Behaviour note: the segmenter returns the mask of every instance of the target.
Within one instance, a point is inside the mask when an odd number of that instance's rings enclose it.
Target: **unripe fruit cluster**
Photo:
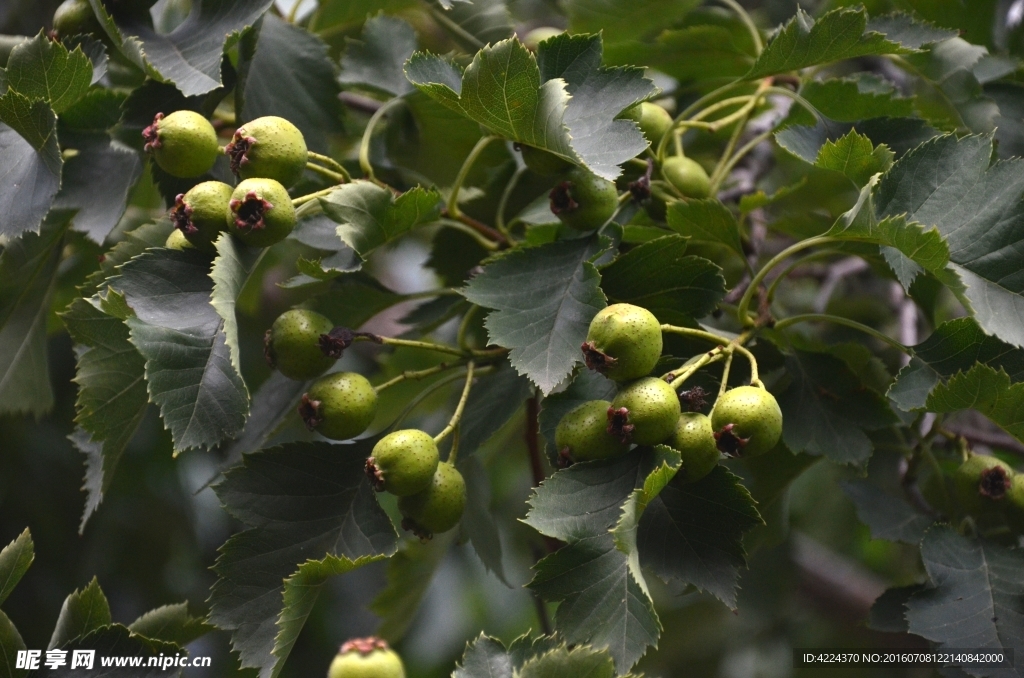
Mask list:
[[[383,639],[372,637],[349,640],[343,644],[329,667],[328,678],[405,678],[404,666],[398,654],[393,651]]]
[[[247,123],[236,130],[231,141],[223,150],[229,157],[232,170],[242,181],[234,187],[219,181],[202,182],[177,197],[171,211],[171,219],[189,242],[202,252],[213,253],[215,241],[223,231],[231,232],[245,244],[255,247],[267,247],[284,239],[296,225],[296,212],[287,188],[299,180],[308,162],[308,151],[301,131],[284,118],[266,116]],[[215,128],[202,114],[188,110],[180,110],[167,115],[158,112],[152,124],[143,130],[144,147],[159,167],[170,175],[181,178],[198,177],[210,171],[221,152]]]
[[[982,523],[987,524],[1002,517],[1015,533],[1024,534],[1024,473],[1016,473],[1012,467],[996,457],[971,453],[953,475],[954,496],[961,509]]]
[[[648,310],[629,304],[614,304],[604,309],[594,317],[582,349],[587,366],[619,383],[618,393],[611,402],[598,400],[586,402],[564,415],[556,428],[555,441],[561,460],[567,463],[608,458],[624,453],[634,444],[644,446],[667,444],[679,451],[683,462],[677,477],[686,482],[696,482],[712,471],[722,454],[748,457],[765,453],[776,445],[782,432],[782,413],[774,397],[761,386],[741,386],[724,392],[715,404],[710,417],[698,412],[682,411],[681,398],[667,381],[650,375],[661,355],[663,344],[660,323]],[[702,406],[702,397],[688,397],[687,404]]]

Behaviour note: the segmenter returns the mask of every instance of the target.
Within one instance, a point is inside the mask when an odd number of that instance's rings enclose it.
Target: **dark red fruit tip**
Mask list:
[[[262,198],[254,191],[249,191],[242,200],[232,199],[229,204],[234,216],[234,220],[238,229],[243,232],[250,232],[254,230],[261,230],[266,227],[264,219],[265,214],[275,206],[271,203]]]
[[[158,112],[154,117],[152,124],[143,129],[142,136],[145,143],[143,148],[147,152],[151,152],[160,147],[161,143],[159,137],[158,122],[164,118],[163,112]]]
[[[706,397],[708,394],[704,389],[699,386],[694,386],[693,388],[679,393],[680,405],[690,412],[700,412],[706,405]]]
[[[225,148],[225,153],[230,157],[230,167],[233,173],[237,176],[242,166],[248,163],[249,159],[247,155],[248,151],[257,140],[253,137],[245,135],[244,129],[241,128],[235,131],[231,141]]]
[[[581,346],[586,366],[590,369],[598,372],[602,374],[616,365],[617,359],[610,356],[599,350],[593,342],[584,342]]]
[[[749,443],[749,438],[743,438],[734,433],[734,424],[730,423],[725,425],[721,430],[714,433],[717,448],[726,455],[732,457],[736,457],[741,455],[744,447]]]
[[[633,431],[636,427],[629,422],[629,412],[627,408],[619,408],[609,407],[607,411],[608,425],[605,432],[618,439],[622,444],[628,444],[631,440]]]
[[[264,355],[267,365],[272,369],[276,369],[276,357],[272,343],[272,329],[267,329],[264,336]]]
[[[569,181],[563,181],[555,186],[549,194],[551,212],[556,215],[573,211],[579,207],[578,203],[574,200],[571,191],[573,183]]]
[[[324,355],[331,358],[338,359],[343,355],[344,350],[352,344],[356,335],[350,329],[343,327],[335,327],[329,333],[320,335],[319,340],[319,347]]]
[[[573,465],[574,461],[571,450],[567,445],[559,451],[558,458],[558,464],[559,468],[567,468],[572,465]]]
[[[198,232],[198,228],[194,225],[191,218],[193,211],[192,207],[184,202],[184,194],[178,194],[175,199],[175,203],[170,212],[170,217],[175,227],[187,235],[190,235]]]
[[[320,411],[321,401],[310,399],[308,394],[304,394],[297,409],[308,430],[313,431],[323,420]]]
[[[419,525],[413,520],[410,518],[406,517],[402,519],[401,526],[403,530],[412,532],[416,536],[423,542],[431,541],[433,533]]]
[[[363,655],[367,655],[376,650],[387,650],[389,646],[386,641],[380,638],[371,636],[370,637],[350,639],[343,644],[340,649],[340,653],[346,653],[355,651]]]
[[[647,168],[644,174],[634,181],[628,184],[628,189],[632,197],[637,203],[641,203],[647,200],[651,197],[651,181],[653,169],[653,160],[649,158],[647,161]]]
[[[371,456],[366,460],[364,469],[367,477],[371,485],[376,492],[384,492],[384,478],[382,472],[376,465],[375,458]]]
[[[984,471],[979,482],[979,494],[986,497],[997,500],[1001,499],[1005,496],[1011,485],[1011,480],[1005,469],[999,466],[996,466]]]

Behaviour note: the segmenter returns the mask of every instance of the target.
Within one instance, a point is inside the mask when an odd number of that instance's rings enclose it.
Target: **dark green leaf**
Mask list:
[[[277,675],[298,630],[287,621],[292,613],[304,617],[308,612],[303,596],[297,596],[298,588],[286,586],[286,579],[299,572],[299,578],[291,581],[296,587],[309,577],[314,585],[327,571],[341,571],[351,566],[344,561],[394,552],[396,534],[366,481],[363,466],[373,441],[361,441],[346,446],[324,443],[297,443],[245,456],[243,464],[230,470],[214,490],[232,516],[244,523],[248,529],[230,538],[221,548],[215,569],[219,578],[212,591],[210,621],[219,628],[231,631],[233,648],[240,653],[243,667],[260,667],[265,676]],[[306,571],[299,571],[302,563],[327,557],[327,561],[310,563]]]
[[[741,542],[742,534],[763,522],[750,495],[737,478],[723,466],[719,466],[698,483],[685,484],[678,480],[671,481],[647,507],[640,522],[637,538],[640,564],[650,569],[665,581],[672,579],[693,585],[714,595],[731,607],[735,609],[738,570],[747,563]]]
[[[617,392],[616,384],[599,373],[585,368],[580,369],[570,385],[564,390],[543,399],[539,417],[540,431],[547,442],[549,460],[553,466],[557,463],[558,451],[555,445],[554,433],[558,423],[565,414],[586,402],[592,400],[612,400]]]
[[[495,374],[484,377],[474,386],[460,426],[460,459],[473,453],[503,427],[521,407],[532,391],[528,380],[504,364]]]
[[[402,296],[386,288],[375,279],[363,272],[356,272],[342,275],[333,280],[327,290],[313,299],[309,305],[313,309],[327,316],[338,326],[357,328],[381,311],[402,301]]]
[[[987,56],[986,48],[966,42],[958,36],[935,45],[925,53],[906,56],[909,66],[927,85],[918,89],[917,108],[920,115],[941,129],[980,132],[992,132],[999,113],[998,105],[986,95],[973,69]]]
[[[570,21],[569,33],[594,33],[603,32],[604,38],[608,43],[614,43],[637,39],[673,23],[700,4],[700,0],[570,0],[566,6]]]
[[[396,642],[403,637],[411,624],[436,571],[456,534],[455,530],[434,537],[427,543],[406,540],[402,542],[399,550],[389,560],[387,567],[387,585],[375,598],[369,608],[383,620],[376,634],[391,642]]]
[[[357,85],[395,96],[404,95],[414,88],[405,76],[404,65],[416,50],[417,40],[413,28],[402,19],[381,14],[366,21],[359,39],[347,39],[345,53],[341,60],[341,74],[338,79],[344,85]]]
[[[17,93],[9,92],[0,98],[0,173],[5,177],[0,189],[0,214],[5,215],[0,225],[0,236],[16,237],[25,231],[38,231],[61,185],[62,161],[56,135],[56,116],[45,102],[31,102]]]
[[[307,391],[312,380],[304,381],[292,380],[275,370],[260,386],[252,398],[250,414],[241,432],[225,447],[224,460],[220,468],[231,468],[246,454],[252,453],[264,448],[275,432],[285,424],[288,418],[294,415],[296,407],[303,393]]]
[[[23,42],[12,50],[6,66],[6,79],[11,90],[19,93],[32,100],[46,101],[56,113],[62,113],[84,95],[92,82],[93,68],[89,59],[79,47],[70,52],[61,42],[49,40],[41,30],[33,39]]]
[[[906,605],[906,618],[909,624],[909,631],[939,644],[939,649],[960,648],[1013,649],[1017,655],[1024,651],[1024,617],[1021,606],[1024,595],[1024,559],[1021,552],[982,540],[970,539],[958,534],[950,527],[942,526],[929,530],[921,545],[921,556],[931,586],[911,596]],[[991,672],[993,676],[1019,676],[1018,668]]]
[[[599,286],[600,276],[591,261],[605,248],[601,240],[591,237],[513,251],[491,262],[469,282],[463,294],[472,302],[494,310],[485,321],[491,342],[511,349],[510,360],[518,372],[527,376],[545,393],[549,393],[566,377],[581,358],[580,346],[586,337],[590,321],[607,303]]]
[[[298,28],[271,14],[267,14],[262,21],[257,40],[255,30],[243,41],[247,58],[240,66],[240,84],[235,92],[240,96],[239,121],[244,122],[270,115],[283,117],[298,127],[311,150],[322,153],[328,152],[328,136],[342,131],[340,102],[337,96],[339,89],[336,80],[336,69],[328,55],[326,45],[308,31]],[[255,42],[255,54],[252,54],[251,42]]]
[[[906,604],[910,597],[924,588],[923,584],[916,584],[911,586],[890,588],[877,598],[871,608],[868,625],[871,629],[888,633],[908,633],[908,623],[906,619]]]
[[[188,603],[179,603],[160,607],[145,613],[128,626],[130,631],[151,640],[156,640],[175,644],[183,647],[212,630],[202,619],[188,615]]]
[[[158,249],[139,255],[121,267],[119,276],[108,282],[122,294],[133,314],[126,321],[130,330],[130,340],[146,360],[146,380],[151,399],[159,406],[166,426],[170,429],[176,451],[198,446],[211,446],[240,432],[248,412],[248,392],[232,361],[230,345],[237,339],[225,336],[224,321],[210,301],[215,285],[209,274],[209,259],[194,250],[182,251]]]
[[[34,560],[34,543],[27,527],[17,538],[0,551],[0,605],[4,602],[13,590]]]
[[[925,21],[920,21],[903,12],[869,18],[867,30],[885,34],[888,39],[899,43],[905,48],[916,49],[956,37],[957,31],[939,27]],[[915,9],[921,8],[922,4],[919,0],[914,0]],[[926,18],[929,14],[923,13]]]
[[[899,96],[892,84],[882,78],[866,74],[841,79],[813,80],[802,86],[800,94],[827,118],[840,122],[852,123],[873,118],[909,118],[914,116],[913,98]],[[791,112],[786,122],[798,125],[813,125],[815,121],[809,112],[801,107]]]
[[[683,80],[695,80],[736,79],[748,72],[755,59],[751,38],[745,27],[738,21],[731,25],[719,25],[699,24],[662,32],[653,46],[646,43],[625,42],[617,44],[613,42],[615,38],[604,33],[609,42],[607,51],[613,63],[645,63],[673,77]],[[620,25],[629,31],[634,23],[631,18]],[[624,7],[629,3],[621,2]]]
[[[137,255],[151,247],[162,247],[173,229],[170,219],[160,219],[155,222],[144,224],[126,233],[123,238],[105,254],[98,269],[87,277],[86,285],[82,290],[83,297],[107,288],[103,284],[106,280],[116,275],[119,267]]]
[[[590,678],[612,678],[617,675],[616,663],[622,671],[626,669],[620,662],[614,661],[607,651],[586,647],[573,647],[572,649],[562,646],[529,660],[523,664],[517,675],[521,678],[560,678],[566,676],[576,676]]]
[[[397,197],[389,190],[367,181],[357,181],[341,186],[319,200],[326,215],[339,224],[337,231],[339,238],[364,257],[371,251],[417,226],[435,221],[440,213],[440,195],[435,191],[416,187]]]
[[[499,640],[481,634],[468,645],[466,649],[451,678],[513,678],[513,664],[508,652]]]
[[[108,602],[95,577],[84,589],[77,590],[65,599],[47,649],[59,648],[96,630],[111,625],[111,616]]]
[[[485,44],[492,44],[510,37],[514,34],[514,21],[506,0],[433,0],[446,10],[443,15],[448,21],[440,21],[441,26],[448,30],[452,38],[466,50],[471,52]],[[458,26],[460,30],[456,30],[454,26]]]
[[[222,233],[215,244],[217,255],[209,275],[214,284],[209,301],[223,321],[223,332],[230,354],[230,362],[237,375],[242,374],[240,351],[238,343],[238,324],[235,311],[236,302],[251,273],[264,253],[262,248],[248,247],[226,233]]]
[[[695,319],[705,316],[713,310],[726,294],[726,287],[721,268],[707,259],[695,256],[684,256],[688,239],[678,235],[669,235],[639,245],[601,269],[601,286],[611,303],[628,303],[647,308],[662,322],[678,325],[695,325]]]
[[[39,234],[27,233],[10,243],[0,254],[0,412],[9,413],[23,412],[41,415],[52,407],[53,401],[47,357],[46,326],[50,300],[61,256],[68,214],[52,215],[44,224]]]
[[[68,662],[60,668],[47,671],[47,678],[78,678],[85,672],[82,666],[72,669],[70,660],[75,650],[95,651],[95,661],[92,673],[103,678],[167,678],[181,675],[181,668],[166,668],[157,663],[149,666],[149,659],[158,660],[161,655],[169,657],[185,654],[178,645],[148,639],[131,633],[128,628],[119,624],[109,624],[98,628],[83,636],[72,640],[62,645],[61,649],[68,651]],[[138,667],[118,667],[100,668],[100,657],[140,657],[141,661]]]
[[[502,547],[500,535],[492,508],[491,485],[487,472],[475,456],[459,456],[458,467],[466,482],[467,494],[467,503],[461,522],[462,530],[468,537],[475,551],[487,570],[491,572],[503,583],[511,588],[506,578],[502,561]]]
[[[870,528],[872,538],[903,542],[910,544],[918,544],[929,527],[934,523],[933,519],[921,513],[902,497],[887,493],[869,480],[851,480],[842,482],[843,489],[853,502],[857,510],[858,518]]]
[[[682,235],[696,240],[719,243],[728,247],[740,256],[744,255],[739,233],[739,227],[734,216],[721,202],[714,198],[699,200],[675,201],[667,209],[667,222],[672,229]]]
[[[414,0],[322,0],[314,13],[309,26],[310,30],[317,32],[333,32],[340,31],[346,27],[356,28],[371,16],[380,12],[391,14],[416,6]]]
[[[893,163],[894,153],[884,145],[874,146],[870,139],[853,130],[835,142],[827,140],[820,149],[814,164],[821,168],[840,172],[849,179],[859,188],[864,187],[875,174],[886,171]]]
[[[925,407],[929,412],[946,413],[967,409],[976,409],[1019,440],[1024,441],[1024,383],[1012,383],[1005,371],[998,371],[987,365],[978,364],[968,371],[956,374],[946,382],[938,384],[928,396]]]
[[[19,632],[4,612],[0,610],[0,678],[25,678],[28,674],[28,670],[15,668],[16,664],[17,653],[27,649]]]
[[[743,543],[748,553],[753,553],[757,549],[778,544],[784,541],[789,533],[790,515],[789,504],[790,488],[793,482],[822,458],[804,454],[793,454],[781,442],[766,454],[729,463],[728,467],[740,476],[755,502],[758,510],[766,524],[755,528],[746,534]]]

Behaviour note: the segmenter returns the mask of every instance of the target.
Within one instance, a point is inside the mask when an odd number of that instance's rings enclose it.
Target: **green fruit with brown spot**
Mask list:
[[[679,417],[669,445],[681,453],[682,465],[675,477],[686,483],[696,482],[709,474],[719,462],[721,455],[717,447],[710,418],[703,414],[694,412],[682,412]]]
[[[233,190],[230,185],[217,181],[207,181],[196,185],[184,194],[178,195],[170,212],[170,217],[176,228],[195,247],[209,254],[216,253],[215,243],[221,232],[226,231],[229,212],[229,204]]]
[[[57,7],[53,17],[53,29],[57,36],[61,39],[77,35],[105,35],[88,0],[66,0]]]
[[[608,306],[597,313],[590,324],[586,341],[582,347],[587,366],[613,380],[623,382],[646,376],[653,370],[659,359],[663,348],[663,340],[660,323],[651,312],[641,307],[630,304],[621,303]]]
[[[329,334],[333,327],[332,321],[322,314],[306,309],[293,309],[279,315],[265,335],[265,356],[268,364],[290,379],[302,381],[314,378],[321,374],[334,364],[335,359],[325,355],[320,345],[320,336]]]
[[[227,219],[228,230],[238,237],[243,243],[253,247],[268,247],[281,241],[289,235],[297,222],[296,212],[290,196],[282,184],[270,178],[255,178],[242,181],[235,188],[229,201],[229,211]]]
[[[618,193],[614,183],[596,175],[586,169],[577,167],[570,170],[558,184],[549,192],[549,201],[551,212],[556,215],[561,222],[574,229],[581,231],[590,231],[600,228],[612,217],[618,206]]]
[[[328,678],[405,678],[405,671],[401,659],[388,645],[384,640],[374,637],[349,640],[343,645],[329,667]]]
[[[439,451],[433,437],[421,430],[408,429],[391,432],[376,443],[364,467],[371,483],[378,492],[385,491],[397,496],[409,496],[426,490],[431,483],[439,463]]]
[[[953,482],[956,499],[963,510],[976,518],[990,518],[1001,509],[1011,486],[1014,473],[1012,467],[996,457],[986,455],[970,454],[968,458],[953,474]]]
[[[562,158],[542,149],[523,144],[520,148],[523,161],[530,170],[542,176],[555,176],[567,171],[574,166],[570,163]]]
[[[622,387],[612,402],[612,411],[609,415],[609,432],[621,440],[647,446],[665,442],[673,435],[680,415],[680,401],[674,389],[664,380],[652,376],[634,381]]]
[[[705,169],[693,159],[686,157],[673,156],[667,159],[661,167],[662,176],[677,190],[686,197],[701,199],[709,197],[711,192],[710,179]]]
[[[368,380],[360,374],[348,372],[328,374],[314,382],[307,393],[302,396],[298,411],[308,428],[332,440],[347,440],[363,433],[373,421],[377,408],[377,393]]]
[[[274,179],[285,187],[293,186],[302,176],[309,160],[307,145],[301,132],[294,124],[283,118],[275,116],[264,116],[246,123],[237,129],[224,151],[230,158],[232,171],[241,179],[262,178]]]
[[[672,127],[674,122],[672,116],[662,107],[649,102],[643,102],[627,109],[618,117],[632,120],[637,123],[649,144],[656,146]]]
[[[460,472],[450,463],[440,462],[427,489],[415,494],[398,498],[398,508],[403,517],[402,528],[411,531],[422,539],[430,539],[433,535],[445,532],[455,527],[461,519],[466,503],[466,489],[464,480]]]
[[[180,110],[167,115],[157,113],[152,124],[143,130],[144,150],[151,154],[158,166],[172,176],[183,178],[197,177],[209,171],[213,166],[220,152],[216,132],[211,123],[201,114],[188,110]]]
[[[730,456],[751,457],[766,453],[777,444],[782,434],[783,420],[781,409],[773,395],[763,388],[752,386],[741,386],[726,391],[715,404],[711,414],[711,421],[719,450]]]
[[[608,433],[608,411],[612,403],[603,400],[585,402],[564,415],[556,427],[555,436],[556,447],[561,458],[568,462],[572,461],[577,462],[608,458],[622,454],[629,449],[629,445]]]
[[[165,248],[181,251],[188,249],[195,249],[195,246],[187,240],[183,232],[177,229],[174,229],[167,238],[164,245]]]

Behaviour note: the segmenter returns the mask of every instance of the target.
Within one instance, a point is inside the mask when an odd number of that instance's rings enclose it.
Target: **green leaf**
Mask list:
[[[309,27],[319,33],[332,32],[338,32],[347,27],[354,28],[366,21],[368,16],[382,12],[388,14],[393,14],[417,5],[413,0],[322,0],[313,14]]]
[[[908,118],[914,116],[914,98],[900,96],[891,83],[879,77],[868,74],[859,74],[853,77],[838,79],[812,80],[801,86],[800,95],[830,120],[850,123],[873,118]],[[813,125],[815,121],[812,115],[802,107],[796,107],[787,118],[788,123],[798,125]]]
[[[120,268],[120,274],[108,283],[123,295],[133,314],[125,320],[130,330],[130,340],[146,360],[146,381],[151,400],[159,405],[165,425],[171,432],[175,449],[179,451],[199,446],[211,446],[235,435],[241,430],[248,412],[248,391],[232,363],[230,345],[238,340],[225,334],[224,321],[210,302],[215,282],[209,277],[209,259],[194,250],[181,251],[156,249],[137,256]]]
[[[25,412],[41,415],[54,406],[48,365],[46,323],[68,223],[67,213],[54,215],[45,222],[39,234],[27,233],[7,245],[0,254],[0,412],[9,413]]]
[[[535,576],[528,586],[546,600],[560,601],[555,620],[557,630],[571,644],[591,643],[596,647],[607,647],[615,666],[608,666],[611,676],[617,666],[620,672],[628,670],[643,656],[648,646],[656,645],[661,631],[661,625],[651,600],[631,572],[628,557],[616,548],[611,534],[605,532],[574,541],[535,564]],[[532,662],[526,662],[520,675],[550,675],[526,670]]]
[[[377,595],[369,606],[370,610],[382,619],[377,635],[393,643],[401,639],[409,628],[438,567],[457,533],[453,530],[435,537],[426,543],[407,540],[402,542],[399,549],[389,560],[387,566],[387,584]]]
[[[341,559],[356,561],[365,556],[388,555],[395,550],[396,535],[388,517],[378,506],[362,467],[374,441],[365,440],[347,445],[320,443],[296,443],[244,456],[243,464],[228,471],[215,490],[228,512],[247,526],[246,530],[231,537],[221,548],[215,568],[219,578],[212,590],[210,620],[216,627],[232,632],[232,645],[241,655],[242,666],[260,668],[262,676],[277,676],[297,629],[290,619],[303,619],[308,612],[300,585],[308,578],[347,567]],[[294,589],[289,593],[285,580],[300,571],[302,563],[327,556],[335,558],[311,565],[293,581]]]
[[[784,444],[778,444],[766,454],[729,463],[729,469],[741,476],[744,485],[749,491],[765,524],[753,529],[744,536],[743,544],[748,553],[752,553],[758,549],[782,543],[788,537],[790,520],[789,491],[792,483],[821,458],[805,454],[792,454]]]
[[[59,648],[96,630],[111,625],[111,615],[108,602],[95,577],[83,590],[76,590],[65,599],[47,649]]]
[[[529,381],[503,364],[496,373],[482,377],[473,389],[460,426],[460,459],[472,454],[502,428],[519,410],[532,391]]]
[[[978,364],[968,371],[956,374],[946,382],[938,384],[928,396],[925,407],[929,412],[946,413],[967,409],[976,409],[1019,440],[1024,441],[1024,383],[1019,382],[1011,385],[1010,377],[1002,370],[998,371],[987,365]]]
[[[613,43],[639,39],[656,30],[672,24],[700,4],[700,0],[568,0],[566,7],[570,22],[569,33],[595,33],[602,32],[606,42]]]
[[[183,647],[195,640],[205,635],[212,630],[203,620],[189,615],[187,602],[159,607],[144,614],[129,625],[128,629],[133,633],[151,640],[156,640],[175,644]]]
[[[482,634],[468,644],[463,656],[452,675],[452,678],[513,678],[513,664],[508,652],[499,640]]]
[[[748,72],[755,59],[751,38],[745,26],[737,21],[729,25],[699,24],[661,32],[654,44],[633,42],[615,43],[615,36],[603,33],[608,44],[608,55],[613,63],[644,63],[675,78],[686,81],[735,80]],[[626,30],[630,30],[635,23],[632,16],[620,24]],[[624,7],[630,7],[631,3],[619,2]]]
[[[13,590],[34,560],[34,544],[29,530],[27,527],[20,535],[0,552],[0,605],[4,602]]]
[[[162,218],[154,222],[144,224],[127,232],[121,240],[105,253],[98,269],[89,275],[86,280],[86,284],[82,289],[82,297],[94,294],[102,288],[105,290],[104,282],[117,274],[119,267],[137,255],[151,247],[162,247],[173,229],[170,220]]]
[[[225,448],[221,468],[231,468],[246,454],[252,453],[264,448],[276,431],[282,428],[294,414],[300,398],[308,389],[313,380],[301,381],[292,380],[275,370],[259,387],[252,398],[250,414],[241,432]]]
[[[15,237],[26,231],[38,232],[61,185],[62,160],[56,134],[56,116],[50,107],[43,101],[32,102],[20,94],[9,92],[0,98],[0,141],[0,156],[3,160],[4,181],[0,188],[0,213],[5,217],[0,223],[0,236]]]
[[[672,202],[667,211],[668,226],[683,236],[702,241],[718,243],[724,245],[742,257],[744,255],[739,233],[739,227],[734,216],[725,205],[715,198]]]
[[[258,34],[255,30],[246,34],[240,52],[247,57],[240,62],[240,83],[236,89],[236,107],[240,112],[239,121],[246,122],[267,115],[283,117],[298,127],[311,150],[323,153],[328,152],[328,136],[342,132],[341,118],[342,110],[338,95],[340,89],[336,81],[336,69],[327,52],[328,47],[314,35],[269,13],[262,20]]]
[[[736,608],[736,594],[738,570],[747,563],[741,541],[742,534],[763,522],[749,493],[736,476],[722,466],[718,466],[707,477],[689,485],[673,479],[648,506],[640,522],[637,538],[640,562],[664,581],[673,579],[689,584],[714,595],[732,608]]]
[[[433,4],[444,7],[444,17],[452,23],[441,22],[442,27],[446,28],[455,42],[468,52],[472,52],[482,45],[492,44],[515,35],[515,22],[505,0],[433,0]],[[460,30],[456,30],[454,26],[458,26]]]
[[[25,678],[28,674],[27,669],[16,669],[16,660],[18,652],[27,649],[19,632],[4,612],[0,611],[0,678]]]
[[[794,125],[786,127],[775,135],[776,141],[786,150],[809,163],[814,164],[822,147],[829,141],[836,141],[853,130],[867,137],[875,144],[885,144],[899,156],[915,148],[935,135],[936,131],[924,121],[916,118],[873,118],[852,123],[835,121],[821,114],[813,126]]]
[[[63,644],[60,649],[68,651],[68,659],[72,657],[75,650],[95,651],[94,671],[99,671],[98,675],[108,676],[112,678],[163,678],[181,675],[181,668],[168,669],[157,663],[153,665],[149,664],[150,659],[158,660],[162,655],[169,657],[185,654],[178,645],[148,639],[141,636],[132,634],[128,628],[119,624],[109,624],[98,628],[85,635]],[[111,668],[100,668],[100,657],[140,657],[139,667]],[[45,672],[48,678],[79,678],[84,672],[82,667],[72,669],[70,660],[63,667]]]
[[[265,250],[261,248],[248,247],[226,233],[222,233],[215,243],[217,254],[209,274],[213,282],[210,303],[223,321],[223,331],[230,353],[230,362],[238,376],[242,373],[240,353],[238,342],[238,325],[235,309],[237,300],[250,275],[261,258]]]
[[[1000,107],[985,92],[974,70],[987,57],[987,49],[955,37],[935,45],[925,53],[906,56],[908,66],[927,85],[919,89],[916,106],[920,115],[942,129],[964,131],[993,132]]]
[[[949,257],[963,285],[960,295],[984,330],[1015,346],[1024,346],[1024,278],[1020,274],[1022,266],[1021,244],[1024,239],[1024,160],[1012,160],[991,164],[992,142],[991,137],[973,136],[958,139],[953,136],[942,136],[928,142],[901,158],[882,178],[875,192],[875,205],[880,218],[905,213],[907,220],[935,226],[948,243]]]
[[[885,144],[875,147],[867,137],[853,130],[835,142],[827,141],[820,149],[814,164],[818,167],[839,172],[848,178],[859,188],[864,187],[875,174],[886,171],[893,163],[894,154]]]
[[[563,646],[525,662],[517,674],[517,678],[561,678],[565,676],[576,676],[590,678],[612,678],[617,675],[616,664],[607,651],[599,650],[589,647],[574,647],[570,649]]]
[[[941,42],[957,36],[957,31],[937,26],[927,21],[922,21],[904,13],[893,13],[893,14],[871,17],[868,22],[868,30],[885,34],[887,38],[909,49],[919,49],[925,46]],[[913,4],[918,12],[922,7],[922,2],[918,0],[913,0]],[[926,12],[922,14],[927,19],[933,20]]]
[[[1024,651],[1024,617],[1021,613],[1020,601],[1024,598],[1024,557],[1019,549],[1011,549],[987,541],[967,538],[958,534],[951,527],[941,526],[929,530],[921,545],[921,558],[929,579],[929,587],[912,595],[906,604],[906,618],[909,623],[909,632],[940,644],[938,649],[959,648],[1013,649],[1017,655]],[[1004,670],[990,675],[1018,675],[1018,670]]]
[[[464,296],[473,303],[496,310],[485,321],[491,342],[511,349],[510,360],[518,372],[525,375],[547,395],[570,373],[575,364],[581,360],[580,346],[586,337],[590,321],[606,303],[599,285],[600,276],[592,261],[605,247],[604,242],[595,237],[553,243],[533,248],[515,249],[486,265],[481,273],[474,277],[464,290]]]
[[[858,518],[871,529],[871,538],[902,542],[915,545],[919,543],[934,520],[919,511],[903,498],[886,492],[877,485],[867,480],[856,479],[842,482],[841,486],[856,507]]]
[[[83,96],[91,84],[93,71],[92,63],[79,47],[70,52],[62,43],[49,40],[41,30],[33,39],[22,42],[12,50],[6,65],[6,79],[11,90],[19,93],[32,100],[46,101],[56,113],[61,113],[66,110]]]
[[[367,19],[359,39],[346,38],[346,51],[341,60],[341,73],[338,79],[342,85],[356,85],[394,96],[401,96],[413,90],[413,86],[405,76],[404,65],[416,50],[417,40],[414,30],[404,19],[382,15]]]
[[[402,301],[401,296],[385,287],[368,274],[360,271],[341,275],[333,280],[327,290],[313,298],[307,306],[327,316],[338,326],[357,328],[380,312]]]
[[[458,467],[465,480],[467,491],[467,504],[461,522],[462,530],[468,537],[478,557],[488,571],[493,573],[500,581],[511,588],[505,574],[502,559],[502,547],[500,535],[492,507],[491,483],[486,470],[475,456],[459,456]]]
[[[601,269],[601,286],[611,303],[628,303],[647,308],[663,323],[693,326],[696,318],[703,317],[712,311],[726,294],[726,287],[721,268],[707,259],[695,256],[683,256],[687,246],[687,238],[673,234],[644,243],[632,249]]]
[[[783,413],[783,439],[791,451],[826,456],[838,463],[862,466],[866,463],[872,452],[871,442],[862,429],[875,430],[896,423],[896,418],[884,398],[863,386],[860,380],[843,361],[829,354],[797,350],[786,356],[786,371],[792,382],[777,397]]]
[[[769,43],[746,75],[749,80],[817,65],[869,55],[896,54],[908,54],[914,51],[888,39],[883,34],[867,29],[867,12],[862,8],[841,8],[830,11],[815,20],[802,9],[798,8],[796,14]]]
[[[908,633],[908,623],[905,616],[907,602],[912,595],[924,589],[926,585],[920,584],[915,584],[910,586],[890,588],[877,598],[871,608],[868,627],[874,630],[890,633]]]
[[[397,197],[389,190],[367,181],[355,181],[341,186],[324,197],[320,198],[320,203],[326,215],[338,224],[337,235],[364,258],[371,251],[417,226],[435,221],[440,213],[440,195],[435,191],[416,187]]]

